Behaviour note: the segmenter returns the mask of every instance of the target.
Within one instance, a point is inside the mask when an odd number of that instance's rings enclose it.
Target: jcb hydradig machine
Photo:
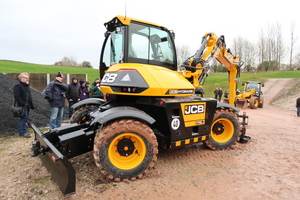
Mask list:
[[[263,108],[264,101],[264,97],[261,88],[264,87],[264,83],[260,82],[251,81],[247,81],[242,83],[243,87],[243,91],[239,94],[236,97],[236,106],[243,109],[248,108],[248,104],[251,109],[262,108]]]
[[[195,55],[187,60],[180,68],[185,70],[177,71],[177,59],[174,41],[174,34],[166,28],[156,24],[121,16],[117,16],[110,21],[104,24],[107,29],[100,59],[101,91],[107,94],[107,101],[92,98],[79,102],[72,107],[77,110],[70,120],[70,124],[44,133],[40,132],[34,124],[30,124],[35,131],[35,139],[32,144],[33,156],[39,156],[64,195],[75,193],[75,170],[68,160],[74,157],[93,150],[95,163],[103,174],[110,179],[117,181],[128,180],[134,180],[143,176],[153,167],[157,159],[158,149],[167,149],[181,147],[202,142],[209,148],[214,150],[228,148],[238,141],[245,142],[251,137],[246,136],[247,115],[239,115],[239,111],[234,105],[235,96],[231,96],[230,104],[220,103],[212,98],[203,98],[196,95],[199,90],[204,79],[207,75],[209,59],[215,58],[228,69],[231,94],[234,94],[241,64],[226,48],[223,36],[219,38],[213,33],[205,34],[199,49]]]

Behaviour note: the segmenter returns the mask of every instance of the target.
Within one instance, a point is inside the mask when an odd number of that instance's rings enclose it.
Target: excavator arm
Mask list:
[[[227,69],[229,78],[229,104],[234,105],[235,100],[236,88],[236,84],[238,83],[240,75],[240,67],[244,64],[239,60],[238,56],[234,56],[226,46],[224,36],[217,37],[217,35],[213,33],[206,33],[203,37],[200,47],[197,51],[195,55],[187,59],[182,65],[186,70],[182,71],[183,76],[190,80],[191,83],[193,84],[197,91],[202,88],[206,77],[208,76],[208,72],[210,67],[209,62],[214,58]]]

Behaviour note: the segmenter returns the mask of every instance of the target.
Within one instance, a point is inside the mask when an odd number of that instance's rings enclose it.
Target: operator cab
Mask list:
[[[252,90],[250,89],[254,89],[255,90],[255,94],[258,96],[263,94],[262,93],[261,87],[264,87],[264,83],[260,82],[248,81],[247,82],[243,82],[242,85],[245,87],[244,91],[246,92]]]
[[[161,26],[125,17],[121,16],[118,16],[104,24],[107,30],[105,34],[105,40],[102,48],[100,62],[100,73],[102,77],[106,69],[111,66],[118,63],[135,63],[146,64],[164,67],[173,70],[177,70],[177,61],[173,36],[172,32]]]

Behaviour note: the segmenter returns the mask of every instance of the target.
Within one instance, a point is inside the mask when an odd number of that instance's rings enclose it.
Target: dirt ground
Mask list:
[[[264,108],[243,110],[249,117],[249,125],[246,133],[252,138],[247,144],[237,144],[234,148],[220,151],[213,151],[205,148],[201,145],[172,150],[159,153],[155,168],[151,170],[149,174],[137,181],[121,182],[114,182],[107,179],[100,173],[94,163],[92,153],[85,154],[72,159],[77,175],[76,194],[65,197],[61,194],[58,188],[51,180],[47,171],[38,158],[29,157],[32,139],[21,138],[14,136],[0,138],[0,199],[64,199],[68,200],[87,199],[116,199],[120,200],[141,199],[162,199],[166,200],[183,199],[200,199],[261,200],[270,199],[274,200],[291,199],[300,199],[300,138],[299,133],[300,117],[296,117],[295,101],[300,95],[300,79],[271,79],[266,81],[263,90],[265,97]]]

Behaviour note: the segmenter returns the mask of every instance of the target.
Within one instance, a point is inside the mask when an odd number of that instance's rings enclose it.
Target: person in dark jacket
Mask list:
[[[300,117],[300,96],[298,99],[297,97],[296,104],[297,112],[297,116]]]
[[[226,89],[224,93],[224,98],[228,98],[229,93]]]
[[[80,96],[80,100],[83,100],[88,98],[88,91],[86,85],[86,81],[81,80],[79,81],[80,85],[80,89],[81,93]]]
[[[29,138],[31,137],[29,133],[27,132],[26,127],[28,119],[30,109],[34,109],[31,93],[29,85],[29,74],[25,72],[22,72],[18,77],[20,81],[19,82],[19,83],[14,86],[13,90],[14,98],[17,103],[18,106],[24,107],[25,111],[23,116],[19,118],[18,127],[18,135],[23,136],[21,137]]]
[[[63,112],[65,104],[65,92],[67,91],[68,87],[67,85],[62,82],[64,78],[63,74],[59,71],[55,79],[47,85],[46,89],[45,90],[46,97],[45,97],[49,102],[49,106],[51,107],[50,124],[50,129],[54,129],[61,126],[63,116]]]
[[[69,117],[70,119],[74,112],[73,109],[70,107],[73,105],[79,101],[80,101],[80,97],[81,93],[80,88],[77,77],[73,77],[72,80],[72,81],[68,86],[68,90],[66,92],[66,96],[68,100],[69,104]]]
[[[217,87],[214,91],[215,99],[218,99],[218,93],[219,89]]]
[[[219,88],[218,93],[218,99],[220,103],[221,101],[221,100],[223,93],[222,88]]]
[[[92,88],[91,88],[93,92],[93,96],[91,97],[96,98],[102,98],[103,100],[103,94],[100,88],[100,81],[97,77],[97,79],[94,80],[96,81],[92,84]]]
[[[87,98],[90,98],[91,95],[89,94],[91,93],[89,88],[90,82],[88,81],[87,80],[85,85],[86,87],[86,92]]]

